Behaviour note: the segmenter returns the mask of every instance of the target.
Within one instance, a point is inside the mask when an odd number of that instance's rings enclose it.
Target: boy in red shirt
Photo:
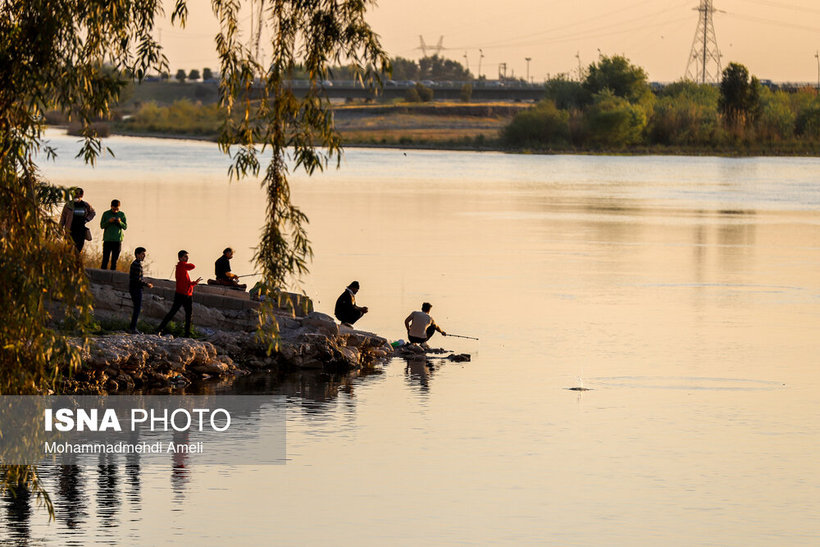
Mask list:
[[[191,282],[188,272],[196,267],[188,262],[188,253],[184,250],[180,250],[178,254],[179,261],[176,266],[175,274],[176,282],[176,286],[173,304],[169,312],[162,321],[157,331],[161,336],[165,327],[182,306],[185,311],[185,336],[190,337],[191,320],[192,316],[192,300],[193,288],[203,279],[200,277],[195,281]]]

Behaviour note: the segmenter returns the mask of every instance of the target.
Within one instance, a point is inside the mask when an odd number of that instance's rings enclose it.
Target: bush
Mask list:
[[[815,137],[820,136],[820,100],[816,91],[812,89],[802,89],[797,93],[792,95],[790,98],[792,109],[795,113],[795,133],[804,137]]]
[[[666,86],[655,103],[648,131],[650,142],[669,145],[711,145],[720,140],[721,130],[717,113],[718,91],[714,87],[683,81]]]
[[[406,91],[405,96],[405,100],[408,102],[421,102],[421,98],[418,91],[417,87],[411,87]]]
[[[592,95],[584,88],[580,82],[572,81],[562,76],[561,77],[550,79],[546,85],[546,89],[545,98],[554,102],[557,108],[563,110],[580,109],[592,102]]]
[[[639,143],[647,123],[646,115],[642,107],[630,104],[628,100],[616,96],[611,92],[607,90],[595,96],[594,104],[584,112],[584,123],[590,144],[619,147]]]
[[[472,97],[473,88],[472,84],[468,83],[462,86],[460,93],[460,99],[462,102],[469,103]]]
[[[509,125],[503,129],[502,139],[510,146],[541,147],[551,145],[566,145],[569,139],[569,113],[564,110],[559,110],[553,101],[543,101],[535,107],[517,113]]]
[[[756,125],[758,137],[770,140],[782,140],[792,138],[794,134],[796,117],[791,108],[789,94],[782,91],[773,92],[764,86],[761,91],[761,104],[760,113]]]
[[[184,99],[175,102],[167,107],[160,107],[153,103],[144,103],[135,114],[121,125],[126,131],[146,133],[158,132],[188,135],[214,135],[218,134],[222,119],[217,104],[204,105],[195,104],[188,100]]]
[[[406,102],[429,102],[433,100],[434,93],[432,89],[420,83],[416,83],[413,87],[409,88],[406,93],[405,98]]]

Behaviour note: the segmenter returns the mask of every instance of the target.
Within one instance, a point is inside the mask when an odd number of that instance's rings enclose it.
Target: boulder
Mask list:
[[[312,312],[302,319],[302,326],[311,328],[311,330],[316,331],[327,336],[335,337],[339,335],[339,327],[333,319],[328,315],[318,312]]]

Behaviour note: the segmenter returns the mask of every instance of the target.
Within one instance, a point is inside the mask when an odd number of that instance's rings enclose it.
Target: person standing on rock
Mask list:
[[[135,259],[130,266],[129,277],[129,290],[133,305],[132,317],[129,330],[133,334],[141,334],[137,329],[137,322],[140,314],[143,291],[143,288],[153,288],[152,284],[144,281],[143,274],[143,267],[142,263],[146,256],[146,249],[138,246],[135,250]]]
[[[334,313],[337,319],[344,325],[350,327],[366,313],[368,312],[367,306],[361,307],[356,304],[355,297],[360,287],[358,281],[353,281],[338,298],[335,305],[335,309]]]
[[[435,322],[433,318],[428,314],[433,306],[429,303],[423,303],[421,311],[414,311],[404,321],[410,343],[417,343],[422,344],[428,341],[436,331],[440,332],[443,336],[448,336]]]
[[[195,268],[195,265],[188,262],[189,257],[188,252],[184,250],[179,250],[178,255],[179,261],[176,266],[175,272],[176,286],[173,304],[169,312],[162,321],[158,329],[158,333],[162,335],[164,329],[180,308],[183,307],[185,311],[185,336],[190,338],[191,330],[192,306],[193,302],[192,299],[193,289],[202,279],[201,277],[194,281],[190,281],[189,271]]]
[[[127,229],[126,215],[120,209],[120,201],[115,199],[111,203],[111,208],[102,214],[100,225],[103,230],[103,253],[101,269],[105,270],[108,266],[110,257],[110,270],[116,270],[116,264],[121,251],[123,236],[123,231]]]
[[[61,214],[60,224],[64,227],[74,243],[78,252],[81,252],[86,240],[90,240],[90,233],[86,227],[86,223],[90,221],[95,217],[96,213],[92,206],[83,200],[84,191],[81,187],[74,190],[74,197],[72,201],[67,202]]]

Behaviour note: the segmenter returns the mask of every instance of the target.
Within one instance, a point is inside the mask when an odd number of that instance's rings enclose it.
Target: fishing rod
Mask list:
[[[479,340],[479,338],[469,336],[450,334],[449,333],[445,335],[448,337],[453,337],[469,339],[475,340]]]
[[[238,278],[249,277],[254,276],[258,276],[262,274],[254,273],[252,274],[247,274],[235,276]]]

